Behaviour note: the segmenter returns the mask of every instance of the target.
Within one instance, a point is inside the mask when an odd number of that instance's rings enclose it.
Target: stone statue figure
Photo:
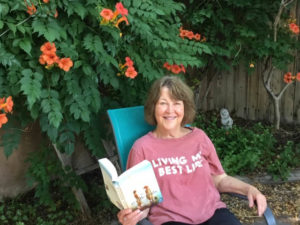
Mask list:
[[[231,129],[233,124],[233,121],[229,114],[229,112],[226,108],[222,108],[220,111],[221,121],[223,128],[227,129]]]

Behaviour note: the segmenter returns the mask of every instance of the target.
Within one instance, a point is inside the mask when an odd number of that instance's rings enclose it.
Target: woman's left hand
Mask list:
[[[254,206],[254,202],[256,201],[257,207],[257,211],[259,216],[262,216],[265,211],[267,207],[267,203],[266,198],[258,189],[253,186],[250,185],[249,189],[248,190],[247,196],[249,201],[249,207],[253,208],[252,207]]]

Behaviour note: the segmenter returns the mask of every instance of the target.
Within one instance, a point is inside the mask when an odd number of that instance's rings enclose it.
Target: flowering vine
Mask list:
[[[117,2],[115,6],[116,10],[114,12],[110,9],[104,8],[100,13],[100,17],[101,15],[102,19],[100,23],[102,25],[112,25],[118,28],[119,30],[119,24],[124,21],[127,24],[125,25],[129,25],[128,18],[127,20],[128,11],[123,5],[121,2]],[[118,16],[121,15],[121,17]]]
[[[5,97],[1,98],[0,99],[0,127],[1,129],[2,125],[8,122],[7,115],[5,114],[9,113],[12,113],[13,105],[12,97],[10,95],[9,97],[5,99]]]
[[[26,8],[27,8],[27,11],[26,12],[30,15],[31,15],[35,14],[37,10],[35,6],[31,1],[32,0],[30,0],[28,4],[27,0],[24,0]]]
[[[126,62],[122,65],[121,63],[119,66],[121,70],[121,73],[118,73],[118,75],[124,74],[125,76],[130,78],[133,79],[138,75],[136,74],[138,74],[133,65],[134,65],[134,63],[131,59],[130,57],[126,57],[125,60]]]
[[[300,81],[300,72],[298,72],[294,77],[291,72],[287,72],[284,76],[284,82],[287,83],[291,83],[295,80]]]
[[[300,31],[299,27],[296,23],[296,19],[291,18],[287,20],[288,27],[290,31],[291,32],[297,35],[300,33]]]
[[[173,64],[171,65],[167,62],[165,62],[163,66],[165,68],[169,71],[170,71],[175,74],[179,74],[181,72],[185,73],[186,72],[185,67],[181,64],[182,65]]]
[[[37,11],[37,9],[33,2],[30,0],[24,0],[25,5],[27,9],[27,11],[26,11],[30,16],[36,13]],[[55,12],[53,15],[56,19],[58,17],[58,13],[56,9]],[[47,4],[51,1],[49,0],[43,0],[43,3]]]
[[[42,52],[39,59],[40,64],[44,65],[46,64],[45,68],[50,69],[54,66],[57,66],[63,70],[67,72],[68,72],[73,65],[73,61],[69,58],[59,58],[56,54],[56,48],[55,43],[46,42],[46,43],[41,46],[40,49]]]
[[[202,34],[196,33],[194,35],[193,31],[186,30],[181,27],[180,27],[179,31],[180,31],[179,37],[180,36],[183,40],[185,37],[191,40],[194,39],[197,41],[204,42],[206,41],[206,37],[202,36],[200,35]]]
[[[294,33],[295,34],[299,34],[300,30],[298,25],[294,23],[290,23],[289,26],[290,31]]]

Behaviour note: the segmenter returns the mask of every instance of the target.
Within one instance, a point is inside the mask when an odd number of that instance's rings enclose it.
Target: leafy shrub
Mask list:
[[[250,174],[256,171],[264,171],[265,161],[265,157],[269,155],[275,149],[276,140],[272,134],[270,128],[266,127],[259,123],[255,124],[252,128],[244,128],[233,125],[232,129],[227,130],[222,128],[220,124],[218,124],[216,115],[212,115],[210,119],[202,115],[199,115],[195,121],[195,125],[203,129],[211,139],[215,146],[217,152],[224,168],[227,173],[234,175]]]
[[[29,224],[42,225],[63,225],[68,224],[73,221],[75,216],[75,212],[71,209],[67,209],[58,201],[56,202],[57,206],[56,209],[44,207],[37,202],[27,199],[23,196],[19,196],[19,197],[13,200],[7,200],[1,204],[0,209],[1,216],[0,217],[0,223],[3,225],[12,225],[10,224],[19,225],[25,225]],[[28,195],[27,198],[31,198]]]
[[[267,172],[272,176],[274,180],[286,180],[290,174],[291,170],[300,166],[299,158],[300,156],[300,145],[290,141],[279,145],[273,133],[274,132],[270,127],[257,123],[251,127],[245,127],[233,125],[232,129],[228,130],[223,129],[218,121],[216,114],[212,113],[210,116],[203,114],[198,115],[195,121],[195,125],[203,129],[211,139],[214,144],[225,171],[232,175],[250,175],[259,172]]]
[[[292,141],[287,141],[286,145],[282,146],[279,146],[278,151],[270,153],[268,158],[269,162],[267,167],[267,171],[271,174],[274,180],[280,180],[278,179],[286,180],[290,174],[291,170],[292,169],[300,166],[299,160],[300,152],[300,145],[294,145],[296,144]]]

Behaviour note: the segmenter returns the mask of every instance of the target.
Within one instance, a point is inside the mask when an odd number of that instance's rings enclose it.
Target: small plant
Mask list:
[[[290,174],[292,168],[294,168],[300,165],[299,159],[300,153],[300,145],[295,145],[294,141],[289,141],[283,146],[279,146],[277,155],[274,151],[272,155],[272,152],[270,155],[273,159],[269,158],[270,162],[267,167],[267,171],[271,174],[274,180],[286,180]]]
[[[62,198],[71,205],[76,208],[78,207],[78,203],[75,199],[71,189],[71,187],[77,187],[86,190],[86,186],[82,179],[78,176],[69,168],[65,168],[65,173],[60,163],[56,160],[56,156],[54,152],[44,147],[44,148],[39,151],[31,153],[28,159],[32,166],[29,169],[27,173],[28,181],[31,186],[38,184],[35,189],[35,198],[36,196],[41,204],[49,207],[54,210],[57,206],[54,200],[53,195],[53,189],[54,187],[63,193]]]
[[[0,225],[27,225],[31,224],[40,225],[62,225],[69,224],[73,220],[76,215],[74,209],[64,208],[63,204],[59,203],[59,201],[56,202],[57,208],[54,210],[51,208],[40,205],[38,202],[32,201],[31,195],[27,193],[27,196],[20,196],[13,200],[6,200],[0,207],[0,214],[1,212],[0,221]]]

